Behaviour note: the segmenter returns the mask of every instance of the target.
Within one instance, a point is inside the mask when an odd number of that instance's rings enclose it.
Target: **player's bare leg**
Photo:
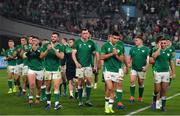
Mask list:
[[[28,74],[29,90],[29,104],[31,105],[33,102],[33,96],[36,84],[35,79],[36,81],[35,74]]]
[[[47,110],[51,108],[51,80],[47,80],[45,82],[46,88],[46,92],[47,102],[47,106],[46,104],[45,109],[47,109]]]
[[[83,90],[83,80],[84,82],[83,78],[78,78],[78,93],[79,101],[79,105],[80,107],[83,106],[82,96]]]
[[[114,87],[115,87],[113,82],[110,80],[106,80],[106,85],[109,96],[106,96],[110,98],[109,99],[108,107],[106,109],[108,110],[105,110],[105,113],[111,113],[109,112],[114,113],[113,109],[114,97]]]
[[[93,78],[89,77],[84,78],[86,79],[86,100],[85,105],[90,106],[90,107],[94,105],[90,102],[91,89],[93,87],[91,86],[92,84],[92,79]]]
[[[53,80],[54,84],[54,92],[55,104],[55,108],[53,109],[57,110],[61,108],[62,107],[60,103],[59,102],[60,97],[59,88],[61,82],[61,78],[57,79],[55,79]]]
[[[157,97],[160,92],[161,88],[161,83],[155,83],[154,86],[154,92],[153,97],[152,110],[155,110],[156,109],[156,105]]]
[[[164,111],[165,111],[166,101],[166,96],[169,84],[170,83],[164,82],[162,82],[161,86],[161,90],[162,94],[161,92],[162,105],[161,110]]]
[[[131,75],[130,78],[130,95],[131,95],[129,100],[130,102],[134,102],[135,91],[135,87],[136,77],[135,75]]]
[[[36,99],[35,103],[38,104],[40,103],[41,89],[41,88],[43,81],[41,80],[36,79]]]
[[[123,92],[122,85],[122,81],[118,82],[115,83],[116,87],[116,92],[115,90],[116,95],[117,105],[117,109],[123,109],[124,107],[123,103],[122,102],[122,96]]]
[[[144,79],[142,79],[138,78],[139,92],[139,96],[138,101],[141,102],[144,100],[141,98],[143,98],[144,86]]]

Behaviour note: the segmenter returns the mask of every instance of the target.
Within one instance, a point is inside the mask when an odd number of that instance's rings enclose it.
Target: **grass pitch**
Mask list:
[[[37,105],[34,105],[31,107],[28,105],[26,97],[19,97],[18,98],[17,93],[11,94],[12,95],[7,94],[8,89],[7,80],[7,74],[6,70],[0,70],[0,115],[13,115],[11,114],[18,115],[70,115],[104,115],[104,83],[102,82],[101,73],[99,76],[98,88],[95,91],[93,88],[92,93],[91,100],[94,105],[93,107],[89,108],[84,106],[83,108],[79,108],[78,105],[78,101],[76,100],[70,100],[68,96],[66,97],[62,96],[60,99],[60,102],[63,106],[63,108],[57,111],[53,110],[54,105],[52,101],[52,106],[51,110],[48,111],[44,109],[45,103],[41,103]],[[137,110],[145,107],[151,105],[153,89],[153,80],[151,67],[150,66],[147,74],[147,78],[145,81],[145,88],[143,100],[145,100],[141,103],[137,102],[138,92],[138,86],[136,86],[136,96],[135,94],[136,101],[133,103],[129,103],[130,92],[129,91],[129,75],[124,76],[123,89],[123,102],[126,107],[122,110],[115,110],[115,115],[125,115]],[[140,112],[135,115],[169,115],[171,114],[176,115],[180,114],[180,96],[177,96],[167,101],[167,110],[166,112],[156,111],[152,111],[150,108],[141,112]],[[176,67],[176,79],[174,80],[173,81],[171,86],[168,91],[168,96],[172,96],[178,93],[180,93],[180,67]],[[53,101],[53,97],[52,95],[52,99]]]

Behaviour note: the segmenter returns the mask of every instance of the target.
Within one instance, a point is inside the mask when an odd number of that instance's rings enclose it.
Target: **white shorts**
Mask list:
[[[159,83],[164,82],[169,83],[170,79],[170,73],[168,72],[154,72],[154,83]]]
[[[16,74],[21,75],[22,75],[23,69],[23,64],[20,64],[16,66]]]
[[[104,78],[105,81],[112,80],[110,81],[117,82],[117,83],[123,80],[121,78],[119,74],[120,73],[106,71],[104,73],[103,71],[104,77]]]
[[[133,75],[140,78],[141,79],[146,79],[146,72],[144,72],[140,71],[142,72],[138,71],[132,69],[131,71],[131,75]]]
[[[119,69],[119,75],[121,80],[123,80],[124,74],[124,70],[123,69]]]
[[[44,74],[44,80],[49,80],[60,79],[61,77],[61,72],[57,71],[45,71]]]
[[[80,78],[89,77],[93,77],[93,74],[92,67],[84,67],[80,68],[76,68],[76,77]]]
[[[28,66],[23,66],[22,73],[23,76],[27,75],[28,71]]]
[[[8,66],[7,68],[7,72],[10,73],[14,73],[15,75],[16,71],[16,66]]]
[[[43,70],[41,71],[37,71],[29,69],[27,74],[35,74],[36,75],[36,79],[40,81],[44,80],[43,79]]]

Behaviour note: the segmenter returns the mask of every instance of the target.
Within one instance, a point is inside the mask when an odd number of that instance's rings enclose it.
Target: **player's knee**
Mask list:
[[[30,88],[35,88],[35,83],[30,83]]]
[[[130,86],[133,87],[135,87],[136,86],[134,81],[132,82],[131,82]]]
[[[144,87],[144,83],[142,82],[140,82],[139,85],[140,88],[143,88]]]
[[[154,95],[158,95],[160,91],[158,90],[154,90]]]
[[[54,90],[59,90],[59,85],[57,84],[54,85]]]
[[[133,79],[131,79],[130,82],[131,85],[134,85],[135,84],[135,80]]]

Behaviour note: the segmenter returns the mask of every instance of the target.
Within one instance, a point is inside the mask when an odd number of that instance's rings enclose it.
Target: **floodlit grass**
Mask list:
[[[89,108],[85,106],[83,108],[79,108],[77,100],[70,100],[68,96],[66,97],[62,96],[60,99],[61,104],[63,105],[63,109],[56,111],[52,108],[54,108],[54,104],[52,104],[52,106],[51,110],[47,111],[44,109],[45,103],[41,103],[37,105],[34,105],[31,107],[28,105],[26,97],[17,97],[17,93],[11,94],[12,95],[7,94],[8,89],[7,82],[7,74],[6,70],[0,70],[0,114],[3,115],[9,115],[14,114],[18,115],[22,114],[27,115],[44,115],[42,114],[49,115],[57,115],[55,114],[62,115],[104,115],[104,83],[102,82],[101,73],[99,76],[99,80],[98,87],[96,90],[92,89],[91,100],[95,106],[91,108]],[[151,105],[153,89],[153,82],[152,71],[150,67],[147,74],[147,78],[145,81],[145,87],[144,98],[142,103],[134,102],[136,103],[129,103],[128,100],[130,95],[129,90],[129,75],[124,76],[123,89],[123,102],[126,107],[125,109],[119,111],[115,110],[117,116],[118,115],[125,115],[131,112],[147,106]],[[155,112],[150,109],[148,109],[139,113],[136,114],[139,115],[150,115],[148,114],[155,115],[159,115],[180,114],[180,96],[177,96],[167,101],[167,110],[166,112],[156,111]],[[171,96],[177,93],[180,93],[180,67],[176,67],[176,74],[177,76],[176,80],[173,80],[172,85],[169,89],[168,92],[168,96]],[[138,86],[136,86],[136,95],[135,97],[137,101],[138,93]],[[52,95],[52,100],[54,99]]]

